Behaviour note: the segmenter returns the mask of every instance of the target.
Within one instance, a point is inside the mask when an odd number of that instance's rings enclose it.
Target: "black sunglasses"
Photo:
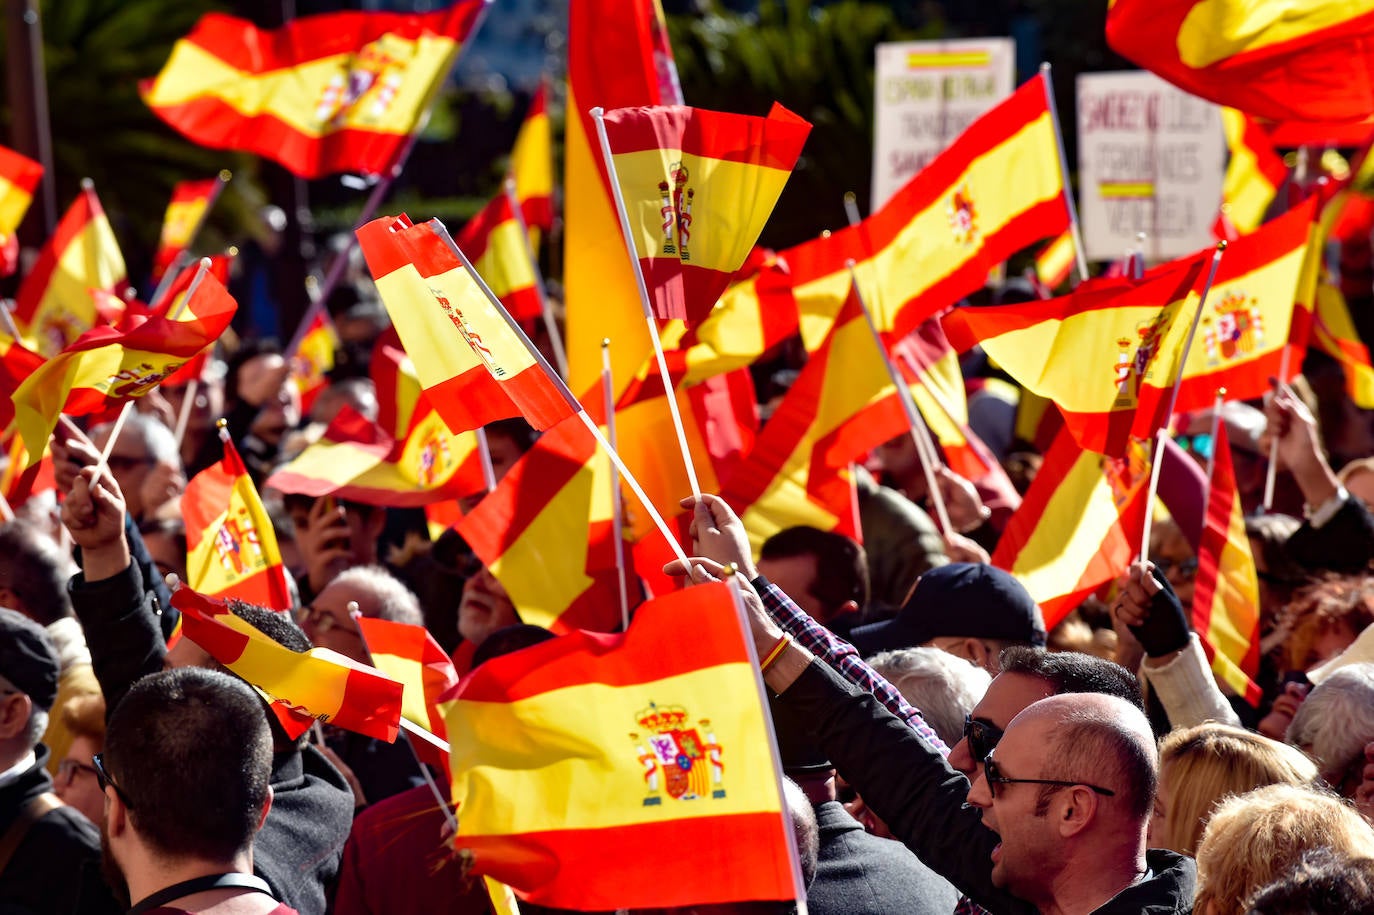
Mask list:
[[[963,737],[967,741],[971,755],[974,760],[983,760],[991,753],[1003,736],[1003,731],[990,724],[972,718],[971,714],[966,714],[963,730]]]
[[[1083,782],[1040,779],[1029,779],[1009,778],[1002,775],[995,761],[990,754],[983,758],[984,773],[992,796],[996,798],[996,785],[1001,784],[1010,784],[1023,783],[1049,785],[1059,787],[1070,787],[1082,785],[1101,795],[1114,796],[1115,792],[1111,790]]]
[[[105,768],[102,754],[93,754],[92,763],[97,780],[98,786],[103,794],[107,786],[113,788],[117,796],[130,810],[134,807],[127,796],[111,777]]]

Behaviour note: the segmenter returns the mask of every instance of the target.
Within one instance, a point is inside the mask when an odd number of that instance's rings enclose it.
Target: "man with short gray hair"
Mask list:
[[[1365,761],[1365,745],[1374,739],[1374,663],[1357,663],[1341,668],[1328,676],[1310,691],[1295,713],[1286,733],[1286,742],[1308,754],[1318,765],[1321,777],[1342,796],[1355,799]]]

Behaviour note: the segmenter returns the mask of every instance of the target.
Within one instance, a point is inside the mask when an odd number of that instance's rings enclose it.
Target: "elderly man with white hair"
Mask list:
[[[1374,663],[1364,662],[1342,667],[1321,680],[1298,707],[1286,735],[1286,742],[1304,751],[1316,761],[1321,777],[1342,796],[1355,799],[1365,761],[1365,745],[1374,740]]]

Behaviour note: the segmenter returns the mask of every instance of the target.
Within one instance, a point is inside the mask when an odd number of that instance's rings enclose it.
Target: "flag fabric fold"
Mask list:
[[[642,606],[625,635],[575,633],[481,665],[458,687],[444,711],[452,746],[452,791],[460,813],[455,847],[472,853],[473,871],[510,885],[522,898],[543,905],[589,909],[672,907],[748,900],[791,899],[797,892],[761,693],[737,612],[727,586],[712,584],[660,598]],[[710,876],[709,880],[664,880],[661,867],[646,866],[645,849],[671,849],[673,869]],[[691,617],[691,639],[682,638],[682,620]]]
[[[266,695],[275,704],[280,703],[296,713],[389,742],[396,740],[403,701],[403,685],[374,669],[326,648],[313,648],[305,652],[295,652],[279,644],[230,611],[226,604],[198,593],[188,587],[180,587],[172,594],[172,605],[181,612],[183,634],[212,655],[221,664]]]
[[[249,21],[218,13],[205,14],[187,36],[178,41],[159,75],[139,88],[152,111],[192,141],[212,148],[245,150],[275,160],[302,178],[315,178],[346,170],[383,175],[394,163],[450,69],[485,5],[479,0],[459,0],[450,7],[425,14],[349,11],[299,17],[277,30],[261,30]]]
[[[1345,376],[1347,396],[1361,409],[1374,409],[1374,364],[1368,346],[1360,337],[1343,294],[1338,288],[1329,283],[1321,283],[1317,288],[1312,340],[1316,347],[1339,363]]]
[[[356,620],[362,633],[374,666],[385,675],[403,685],[404,689],[401,714],[406,719],[442,739],[447,735],[444,720],[437,704],[440,697],[457,685],[459,677],[449,657],[424,627],[375,618],[360,616]]]
[[[717,112],[680,106],[622,108],[605,112],[605,128],[632,235],[626,242],[634,247],[658,317],[696,323],[706,316],[751,251],[805,144],[811,125],[776,103],[766,118]]]
[[[1306,0],[1302,3],[1260,3],[1243,0],[1116,0],[1109,7],[1106,23],[1106,39],[1114,51],[1192,94],[1255,116],[1277,121],[1358,121],[1368,117],[1374,106],[1374,7],[1345,0]]]
[[[223,459],[190,479],[181,500],[187,539],[187,582],[191,588],[209,597],[237,599],[279,611],[289,611],[293,605],[286,572],[272,523],[233,442],[225,437]]]
[[[1206,514],[1198,551],[1198,566],[1191,609],[1193,629],[1198,633],[1215,674],[1251,705],[1258,707],[1262,691],[1254,681],[1259,665],[1259,584],[1234,473],[1229,443],[1224,424],[1214,444],[1215,453]]]
[[[13,396],[16,424],[30,451],[31,459],[43,452],[60,414],[83,415],[116,406],[129,399],[145,395],[216,341],[229,325],[237,304],[218,280],[207,271],[174,319],[157,314],[129,319],[123,327],[100,326],[88,331],[25,378]]]

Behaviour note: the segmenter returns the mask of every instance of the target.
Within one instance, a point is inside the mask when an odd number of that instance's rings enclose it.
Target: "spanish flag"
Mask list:
[[[1258,706],[1262,693],[1253,679],[1259,667],[1259,594],[1257,574],[1234,475],[1229,441],[1223,427],[1214,444],[1215,454],[1207,510],[1198,551],[1198,568],[1193,596],[1192,621],[1217,676],[1252,706]]]
[[[538,231],[551,231],[553,220],[553,154],[552,131],[547,110],[547,85],[541,81],[515,140],[508,171],[515,182],[515,194],[531,236],[531,248],[538,251]]]
[[[1061,431],[1044,457],[1042,467],[1003,532],[991,562],[1015,576],[1042,608],[1047,628],[1052,628],[1098,588],[1122,574],[1139,551],[1147,502],[1148,467],[1144,450],[1135,447],[1126,459],[1109,458],[1080,447],[1067,432]]]
[[[153,259],[152,277],[155,282],[159,281],[180,255],[193,242],[195,234],[214,203],[225,182],[218,178],[179,182],[174,188],[165,215],[158,246]]]
[[[358,617],[357,621],[374,666],[385,675],[405,686],[401,716],[442,739],[447,736],[442,714],[437,705],[439,698],[457,685],[459,677],[448,656],[424,627],[368,617]]]
[[[1270,120],[1354,121],[1366,118],[1374,109],[1374,10],[1367,4],[1336,0],[1307,0],[1300,4],[1249,3],[1242,0],[1116,0],[1109,8],[1106,26],[1107,42],[1117,53],[1202,98]]]
[[[358,237],[381,296],[429,397],[452,431],[467,431],[495,420],[523,414],[532,425],[542,430],[575,413],[576,407],[547,374],[505,314],[491,304],[450,246],[452,242],[437,221],[414,227],[406,217],[377,219],[358,230]]]
[[[1374,365],[1368,347],[1358,334],[1345,299],[1340,290],[1330,283],[1323,282],[1317,287],[1312,339],[1318,349],[1337,360],[1345,374],[1347,395],[1360,409],[1374,409]]]
[[[0,401],[0,430],[8,429],[15,416],[13,396],[23,382],[27,378],[45,362],[44,358],[28,349],[22,343],[6,333],[0,330],[0,394],[5,395]]]
[[[809,352],[816,350],[846,298],[851,279],[845,261],[855,259],[861,289],[879,327],[891,339],[899,339],[935,313],[985,285],[989,271],[1025,247],[1069,229],[1069,215],[1044,77],[1037,76],[974,122],[952,144],[863,222],[783,252],[792,272],[803,338]]]
[[[164,316],[174,311],[190,287],[199,269],[199,263],[193,263],[186,266],[167,288],[160,303],[155,310],[156,314]],[[203,351],[162,383],[164,387],[183,387],[192,380],[202,381],[213,347]],[[232,259],[238,250],[231,248],[228,254],[209,256],[208,272],[227,288],[229,282]]]
[[[1042,285],[1051,290],[1063,284],[1069,279],[1075,260],[1075,248],[1071,231],[1066,230],[1046,244],[1036,255],[1034,265],[1036,276]]]
[[[219,338],[228,326],[237,306],[223,285],[207,271],[175,319],[158,315],[133,319],[123,328],[104,326],[93,328],[31,373],[13,395],[17,427],[33,456],[42,454],[60,414],[78,415],[96,412],[146,394]]]
[[[914,402],[924,422],[934,436],[950,469],[971,481],[980,481],[992,474],[1009,493],[1013,488],[997,460],[968,424],[968,408],[963,376],[957,355],[949,344],[938,319],[932,318],[892,347],[892,357],[911,391]]]
[[[209,653],[214,659],[267,696],[270,702],[283,704],[293,711],[345,729],[390,742],[395,740],[403,702],[403,685],[371,667],[326,648],[314,648],[302,653],[283,647],[234,614],[225,603],[183,586],[172,593],[172,606],[182,613],[184,635]]]
[[[6,147],[0,147],[0,275],[8,276],[14,273],[18,266],[18,251],[17,230],[27,211],[43,171],[40,164]]]
[[[291,610],[292,602],[285,569],[272,523],[237,451],[224,429],[220,431],[225,450],[222,461],[203,470],[189,481],[181,501],[187,535],[187,583],[199,593],[222,599],[234,598],[278,611]]]
[[[408,431],[423,391],[413,363],[405,352],[394,326],[387,328],[378,340],[369,365],[369,374],[375,387],[378,403],[377,423],[392,438],[401,439]]]
[[[800,898],[788,849],[790,826],[774,772],[767,717],[748,645],[727,585],[709,584],[656,599],[641,607],[626,634],[574,633],[481,665],[456,690],[444,711],[452,744],[452,792],[460,813],[455,847],[472,855],[473,872],[501,880],[529,902],[561,908],[598,909],[675,907],[740,901]],[[665,870],[701,878],[665,879]],[[683,638],[683,620],[691,619],[691,638]]]
[[[538,282],[526,243],[520,234],[520,225],[508,194],[501,192],[470,220],[455,239],[458,246],[471,261],[478,273],[498,297],[509,314],[518,321],[537,320],[542,313]]]
[[[859,537],[851,484],[844,472],[850,462],[862,458],[869,450],[910,428],[883,357],[864,316],[856,291],[852,290],[825,344],[812,355],[772,417],[763,428],[747,458],[727,477],[722,495],[740,514],[755,548],[777,531],[800,523]]]
[[[1243,112],[1230,108],[1223,108],[1221,114],[1230,157],[1223,183],[1223,201],[1212,233],[1218,238],[1232,240],[1240,235],[1249,234],[1259,228],[1272,201],[1288,175],[1287,167],[1257,123]]]
[[[318,396],[328,385],[327,373],[334,367],[336,351],[340,344],[338,334],[326,307],[321,304],[313,313],[310,323],[290,357],[290,374],[300,396],[302,412],[308,414]]]
[[[97,305],[92,290],[118,293],[127,283],[127,273],[119,246],[92,184],[84,182],[80,193],[42,249],[32,270],[24,277],[17,294],[14,317],[22,335],[37,352],[51,357],[98,323]]]
[[[456,525],[460,534],[506,590],[522,620],[561,633],[581,629],[612,632],[621,622],[614,554],[610,461],[581,421],[574,417],[565,420],[542,435],[500,481],[496,488]]]
[[[812,125],[776,104],[765,119],[680,106],[625,108],[605,112],[605,128],[632,236],[626,242],[634,247],[659,318],[698,322],[709,312],[753,247],[799,157]]]
[[[453,433],[425,397],[409,431],[396,441],[382,428],[345,406],[318,440],[271,474],[264,486],[285,493],[298,493],[317,497],[329,495],[359,503],[394,507],[416,507],[477,494],[484,490],[475,432]]]
[[[447,9],[421,14],[348,11],[301,17],[276,30],[264,31],[245,20],[217,13],[205,14],[189,35],[177,42],[160,75],[140,86],[141,95],[153,112],[192,141],[213,148],[243,150],[274,159],[300,177],[315,178],[345,170],[383,175],[395,162],[452,65],[484,6],[481,0],[459,0]]]
[[[662,74],[675,71],[659,0],[569,0],[568,69],[564,191],[564,286],[570,387],[580,392],[599,382],[602,366],[601,341],[608,336],[616,343],[611,352],[613,374],[622,388],[652,353],[631,264],[626,255],[608,175],[600,155],[595,124],[588,111],[595,105],[609,109],[646,105],[681,104],[680,90],[661,79]]]

